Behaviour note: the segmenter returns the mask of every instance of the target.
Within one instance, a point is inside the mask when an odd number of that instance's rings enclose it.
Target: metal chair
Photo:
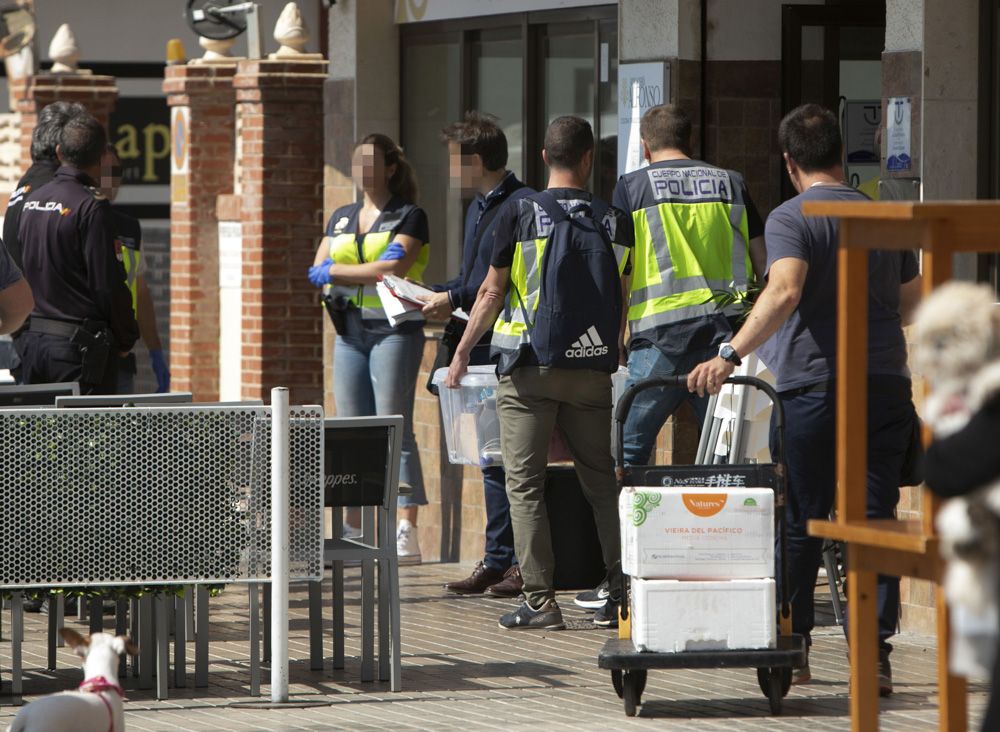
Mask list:
[[[403,418],[399,416],[351,418],[328,418],[324,420],[325,436],[324,505],[333,509],[333,536],[324,541],[324,562],[332,564],[333,610],[333,668],[344,668],[344,562],[356,560],[361,563],[361,681],[374,681],[374,644],[376,603],[378,611],[378,680],[390,682],[391,692],[401,690],[400,611],[398,567],[395,534]],[[321,583],[311,582],[309,594],[311,640],[321,643],[322,615]],[[341,511],[343,507],[362,507],[362,537],[354,539],[341,538]]]

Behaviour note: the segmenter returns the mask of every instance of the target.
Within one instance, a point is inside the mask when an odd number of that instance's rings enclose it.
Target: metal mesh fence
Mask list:
[[[154,407],[121,409],[0,411],[0,495],[0,587],[28,587],[215,583],[267,580],[270,570],[270,410],[266,407]],[[317,407],[292,407],[290,437],[290,564],[292,579],[319,579],[322,574],[322,410]]]

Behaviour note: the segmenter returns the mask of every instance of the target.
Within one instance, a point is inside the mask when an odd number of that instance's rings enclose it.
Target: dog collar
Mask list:
[[[120,685],[112,683],[104,676],[97,676],[89,679],[85,679],[78,687],[81,692],[96,693],[108,711],[109,717],[109,732],[115,732],[114,727],[114,714],[111,706],[108,700],[103,696],[103,692],[113,691],[123,698],[124,696],[124,691]]]
[[[124,697],[124,691],[122,687],[109,681],[103,676],[98,676],[84,680],[78,687],[80,691],[98,693],[108,691],[115,691],[119,696]]]

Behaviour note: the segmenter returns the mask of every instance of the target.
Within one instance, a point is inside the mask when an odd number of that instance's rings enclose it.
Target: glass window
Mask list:
[[[610,202],[617,179],[618,115],[618,37],[616,21],[602,21],[600,27],[598,69],[599,145],[595,162],[598,172],[595,183],[595,192],[606,201]]]
[[[470,42],[473,80],[473,108],[496,116],[508,142],[508,166],[519,178],[523,178],[524,57],[524,45],[521,39],[520,28],[515,28],[475,32]]]
[[[403,45],[401,125],[404,151],[418,175],[419,203],[427,212],[430,228],[431,255],[425,278],[426,282],[441,282],[457,270],[461,259],[461,201],[449,185],[449,171],[447,153],[440,140],[441,129],[461,115],[461,59],[458,33],[416,37]]]

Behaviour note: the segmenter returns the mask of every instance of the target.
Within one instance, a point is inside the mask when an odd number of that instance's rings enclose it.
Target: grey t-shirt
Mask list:
[[[800,303],[784,324],[758,351],[760,358],[775,373],[777,391],[783,391],[832,380],[836,373],[837,265],[839,224],[836,218],[806,217],[801,212],[802,202],[809,200],[868,200],[863,193],[845,185],[812,187],[773,210],[767,219],[765,230],[768,275],[774,262],[787,257],[801,259],[809,263]],[[901,325],[900,308],[900,286],[918,275],[918,267],[915,252],[872,250],[869,261],[869,375],[889,375],[908,376],[906,346]]]
[[[14,262],[4,244],[0,241],[0,290],[4,290],[14,284],[23,277],[20,270]]]

